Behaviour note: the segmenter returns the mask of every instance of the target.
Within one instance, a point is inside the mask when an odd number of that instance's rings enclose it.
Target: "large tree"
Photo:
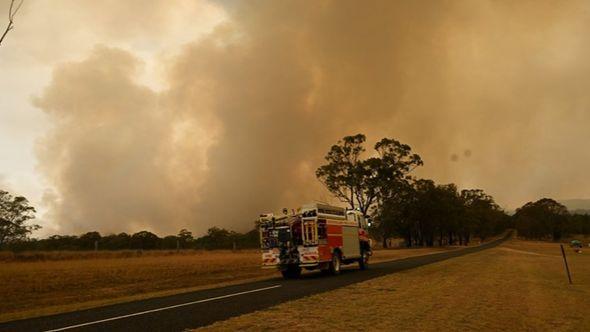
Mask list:
[[[473,233],[483,240],[496,233],[498,229],[507,225],[501,225],[504,221],[505,214],[495,202],[492,196],[488,195],[482,189],[469,189],[461,191],[461,196],[466,207],[465,215],[461,226],[463,239],[465,242],[469,242],[469,234]]]
[[[140,249],[145,250],[158,249],[159,247],[160,238],[155,234],[151,232],[147,231],[141,231],[132,235],[130,239],[130,247],[133,249]]]
[[[367,177],[368,181],[367,187],[374,190],[378,200],[382,201],[392,197],[400,193],[400,189],[406,186],[412,178],[409,174],[417,167],[423,165],[423,162],[418,154],[412,153],[411,147],[394,139],[384,138],[375,144],[374,149],[378,152],[379,158],[371,158],[366,161],[367,168],[369,172]]]
[[[29,205],[28,200],[22,196],[13,196],[7,192],[0,190],[0,247],[9,242],[15,240],[21,240],[27,238],[31,232],[40,228],[40,226],[35,224],[28,224],[27,222],[35,218],[35,208]]]
[[[187,248],[193,243],[194,239],[192,233],[186,229],[180,229],[179,234],[178,233],[177,238],[181,247],[186,249]]]
[[[396,195],[401,187],[406,184],[409,179],[409,173],[418,166],[422,165],[422,161],[418,155],[411,152],[411,147],[394,139],[384,138],[374,146],[378,156],[362,160],[361,155],[365,150],[363,144],[367,138],[362,133],[352,136],[346,136],[336,144],[332,146],[325,158],[327,163],[319,167],[316,172],[316,176],[327,188],[331,192],[342,201],[348,203],[351,208],[357,208],[366,214],[375,203],[380,203],[386,198]]]
[[[552,199],[544,198],[534,202],[529,202],[517,210],[514,216],[516,227],[519,235],[530,238],[536,238],[540,239],[550,237],[555,241],[559,240],[567,230],[566,225],[569,219],[569,212],[565,206]]]
[[[334,195],[343,202],[348,203],[352,209],[357,208],[357,201],[358,195],[356,192],[361,185],[362,169],[361,153],[365,151],[363,144],[367,138],[362,134],[358,134],[353,136],[346,136],[336,144],[332,146],[330,150],[325,157],[327,164],[320,166],[316,171],[316,176],[327,188]]]

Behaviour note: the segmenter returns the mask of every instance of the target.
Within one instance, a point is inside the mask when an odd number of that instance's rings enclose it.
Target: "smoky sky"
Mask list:
[[[585,38],[590,31],[587,2],[519,1],[253,1],[228,6],[229,19],[206,36],[184,46],[176,55],[160,61],[166,73],[166,88],[156,92],[137,81],[143,66],[133,52],[104,44],[96,46],[84,60],[61,64],[54,69],[52,81],[34,101],[47,115],[53,128],[37,142],[38,167],[53,189],[45,197],[52,217],[67,231],[78,232],[94,229],[104,232],[149,230],[168,233],[186,227],[200,234],[213,225],[244,231],[250,228],[258,214],[315,200],[334,202],[313,175],[331,144],[347,134],[366,133],[368,153],[376,140],[386,136],[401,140],[422,156],[426,165],[415,174],[443,183],[456,182],[460,187],[483,188],[505,206],[513,207],[545,195],[559,198],[588,196],[590,157],[583,147],[590,137],[589,122],[590,53]]]

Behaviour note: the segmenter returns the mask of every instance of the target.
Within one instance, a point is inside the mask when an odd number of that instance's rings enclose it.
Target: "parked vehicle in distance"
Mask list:
[[[264,214],[260,216],[260,234],[262,254],[262,268],[277,268],[285,278],[296,278],[300,275],[303,268],[310,270],[319,269],[324,272],[336,275],[340,273],[343,264],[358,263],[361,270],[368,268],[369,258],[372,254],[371,242],[368,236],[368,225],[367,218],[359,211],[317,203],[305,204],[295,212],[289,214],[286,209],[281,217],[273,214]]]

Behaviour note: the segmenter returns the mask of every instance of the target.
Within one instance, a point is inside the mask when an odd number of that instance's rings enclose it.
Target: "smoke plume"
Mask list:
[[[587,196],[589,158],[582,145],[590,139],[589,122],[590,51],[584,38],[590,31],[590,13],[585,2],[419,1],[262,1],[244,3],[227,9],[231,18],[204,38],[189,44],[160,64],[167,70],[167,89],[155,92],[137,82],[141,61],[129,51],[98,45],[85,61],[66,63],[55,69],[52,82],[35,103],[49,115],[54,129],[39,142],[40,168],[56,191],[51,214],[65,229],[113,231],[147,228],[161,232],[173,232],[184,226],[199,233],[214,225],[242,230],[250,228],[257,214],[314,200],[333,201],[313,176],[329,146],[346,134],[366,133],[370,144],[387,135],[410,145],[426,161],[419,175],[488,191],[504,206],[514,207],[540,196],[568,197]]]

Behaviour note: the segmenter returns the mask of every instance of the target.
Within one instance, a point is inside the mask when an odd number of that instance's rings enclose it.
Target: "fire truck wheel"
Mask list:
[[[369,265],[369,257],[368,253],[364,250],[363,249],[361,253],[361,257],[359,260],[359,267],[361,270],[365,270],[368,269]]]
[[[329,270],[332,275],[336,275],[340,274],[341,270],[341,258],[339,252],[333,252],[332,259],[329,266]]]
[[[285,279],[295,279],[300,277],[301,273],[301,268],[298,266],[290,266],[286,269],[281,271],[282,274]]]

